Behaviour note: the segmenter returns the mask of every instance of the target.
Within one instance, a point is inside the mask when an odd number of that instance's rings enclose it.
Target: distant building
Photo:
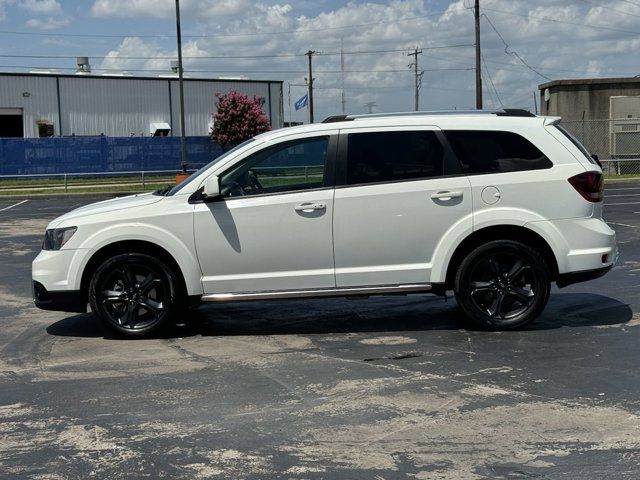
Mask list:
[[[629,78],[601,78],[556,80],[539,85],[541,100],[541,114],[562,117],[562,124],[586,146],[591,152],[596,154],[602,159],[640,157],[640,76]]]
[[[180,135],[180,122],[179,91],[177,77],[148,77],[83,75],[66,75],[54,73],[0,73],[0,137],[92,136],[103,135],[114,137],[165,135]],[[216,112],[216,93],[224,93],[234,90],[252,97],[256,95],[264,97],[265,101],[263,108],[269,117],[273,128],[283,127],[283,98],[282,81],[269,81],[238,79],[210,79],[188,78],[184,80],[186,135],[191,136],[207,136],[212,124],[211,114]]]
[[[543,115],[561,116],[565,120],[570,121],[579,120],[612,119],[610,109],[610,98],[618,96],[640,96],[640,78],[632,77],[630,78],[600,78],[556,80],[539,85],[541,97],[541,111]]]

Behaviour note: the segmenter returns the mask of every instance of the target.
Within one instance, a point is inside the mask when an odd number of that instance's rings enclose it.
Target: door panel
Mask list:
[[[194,232],[198,257],[203,275],[202,282],[205,293],[227,293],[306,289],[335,287],[332,234],[333,198],[333,164],[336,150],[337,132],[323,132],[271,143],[230,166],[219,174],[222,198],[212,202],[197,204],[195,209]]]
[[[232,199],[196,205],[195,214],[195,234],[198,256],[203,274],[202,280],[205,293],[212,293],[334,287],[335,283],[331,232],[332,228],[333,190],[327,189],[285,194]],[[324,204],[325,208],[299,209],[306,204],[320,206]]]
[[[472,229],[470,184],[466,176],[343,188],[336,190],[334,213],[334,242],[337,286],[391,285],[429,282],[433,253],[437,245],[453,225],[462,222]],[[442,197],[443,192],[450,192],[451,196]]]
[[[465,224],[466,228],[472,230],[472,205],[470,183],[465,176],[442,177],[450,155],[442,143],[440,130],[434,126],[408,127],[392,128],[363,128],[341,131],[337,183],[334,210],[334,249],[337,287],[429,283],[433,252],[454,224]]]

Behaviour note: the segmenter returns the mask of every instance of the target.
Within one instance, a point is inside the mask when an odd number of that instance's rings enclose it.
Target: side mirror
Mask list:
[[[208,200],[212,200],[216,198],[220,197],[220,181],[218,175],[211,175],[206,179],[204,184],[203,195],[204,199]]]

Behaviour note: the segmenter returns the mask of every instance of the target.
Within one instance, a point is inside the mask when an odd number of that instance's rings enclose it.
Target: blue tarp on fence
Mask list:
[[[50,174],[166,170],[180,170],[181,150],[180,137],[99,137],[65,137],[24,139],[0,138],[0,175]],[[207,137],[187,137],[187,156],[190,169],[201,167],[222,153],[222,148],[214,143]]]

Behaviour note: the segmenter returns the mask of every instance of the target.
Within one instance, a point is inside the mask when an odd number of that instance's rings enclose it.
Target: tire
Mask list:
[[[457,301],[466,316],[475,324],[483,328],[493,330],[508,330],[522,327],[536,319],[543,311],[548,301],[550,292],[550,275],[549,268],[544,259],[537,251],[526,245],[516,241],[506,240],[496,240],[475,248],[463,259],[455,276],[454,289]]]
[[[179,292],[179,283],[175,272],[159,259],[143,253],[128,253],[116,255],[104,261],[95,271],[89,285],[89,301],[92,310],[107,327],[129,337],[142,337],[158,332],[167,325],[184,302]]]

